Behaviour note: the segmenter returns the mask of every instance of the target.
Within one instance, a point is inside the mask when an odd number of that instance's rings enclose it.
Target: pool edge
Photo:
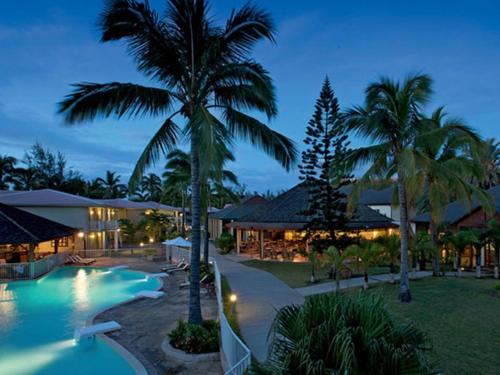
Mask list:
[[[149,375],[145,367],[138,358],[133,355],[130,351],[120,344],[115,340],[104,334],[98,334],[97,336],[101,339],[107,344],[129,364],[137,375]],[[143,297],[135,297],[135,296],[128,299],[113,305],[105,308],[89,316],[86,320],[86,326],[94,324],[94,321],[97,316],[107,311],[117,307],[134,301]],[[157,278],[161,284],[156,288],[156,292],[164,288],[164,282],[163,278]],[[131,268],[130,270],[143,273],[144,273],[146,276],[152,274],[147,272],[142,271]],[[95,267],[98,268],[108,268],[106,267]]]

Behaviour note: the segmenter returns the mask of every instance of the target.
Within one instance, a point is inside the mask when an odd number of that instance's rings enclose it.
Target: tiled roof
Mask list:
[[[468,208],[464,203],[459,201],[455,201],[449,204],[446,208],[444,212],[443,219],[443,223],[448,224],[452,224],[458,221],[471,213],[481,207],[481,205],[477,199],[473,199],[472,203]],[[487,192],[493,198],[496,212],[498,214],[500,214],[500,185],[488,189]],[[429,213],[423,213],[425,214],[418,215],[413,221],[417,223],[429,223]]]
[[[47,219],[13,207],[6,205],[0,203],[0,244],[14,244],[35,243],[42,242],[62,237],[71,235],[78,230]]]
[[[248,215],[258,208],[269,201],[259,195],[255,195],[244,198],[239,204],[230,205],[222,209],[215,213],[210,215],[210,217],[222,220],[237,220],[244,217]]]
[[[2,203],[18,207],[32,207],[36,206],[43,207],[49,206],[52,207],[99,207],[104,205],[100,202],[84,197],[71,194],[50,189],[40,189],[42,190],[24,191],[18,191],[6,194],[0,194],[0,203]]]

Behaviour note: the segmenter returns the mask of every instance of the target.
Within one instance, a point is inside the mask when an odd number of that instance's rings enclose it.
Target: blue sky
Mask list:
[[[450,114],[462,117],[485,137],[500,137],[500,6],[494,1],[316,1],[275,0],[256,2],[271,12],[278,26],[277,45],[260,44],[254,55],[271,73],[277,87],[279,116],[270,123],[273,128],[292,138],[301,146],[305,128],[325,75],[329,75],[343,108],[362,103],[365,85],[383,75],[400,78],[411,72],[424,72],[434,77],[436,94],[429,110],[444,104]],[[144,146],[160,123],[161,119],[105,120],[75,127],[65,127],[55,112],[56,104],[69,90],[69,84],[82,81],[99,82],[116,81],[150,83],[135,71],[134,65],[120,44],[100,44],[96,21],[102,6],[102,0],[73,1],[59,0],[44,1],[28,0],[21,2],[8,0],[0,2],[0,43],[2,50],[0,61],[0,153],[22,157],[24,150],[37,141],[50,148],[65,153],[70,164],[88,177],[103,175],[107,169],[118,171],[126,179]],[[287,174],[276,162],[244,143],[237,143],[235,151],[237,159],[230,167],[251,190],[261,191],[288,188],[297,182],[297,170]],[[217,0],[211,2],[215,19],[224,20],[233,7],[239,7],[244,1]],[[163,9],[163,1],[150,1],[158,9]],[[361,140],[353,139],[354,146],[362,144]]]

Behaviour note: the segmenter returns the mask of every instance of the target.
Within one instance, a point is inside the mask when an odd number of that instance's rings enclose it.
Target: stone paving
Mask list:
[[[162,342],[170,331],[174,329],[179,319],[187,320],[189,295],[188,288],[179,289],[179,284],[186,280],[186,273],[178,272],[172,276],[163,278],[165,295],[157,300],[144,298],[132,301],[118,306],[98,315],[95,320],[96,323],[115,319],[123,329],[107,335],[131,352],[144,366],[150,375],[215,375],[222,374],[220,361],[205,363],[179,363],[176,359],[167,357],[161,348]],[[135,258],[104,258],[97,261],[93,266],[110,266],[126,264],[132,269],[140,270],[146,272],[159,272],[163,264]],[[215,297],[210,297],[202,290],[201,297],[202,312],[205,319],[215,319],[217,315],[217,303]]]

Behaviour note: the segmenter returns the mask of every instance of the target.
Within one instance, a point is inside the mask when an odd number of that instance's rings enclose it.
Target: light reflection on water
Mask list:
[[[120,270],[113,273],[92,268],[63,267],[46,276],[42,282],[24,281],[0,284],[0,375],[66,375],[133,374],[133,371],[124,360],[102,341],[98,339],[87,345],[74,345],[73,336],[75,328],[83,326],[88,317],[98,311],[127,299],[142,290],[155,290],[159,285],[158,280],[146,280],[143,273],[127,270]]]

